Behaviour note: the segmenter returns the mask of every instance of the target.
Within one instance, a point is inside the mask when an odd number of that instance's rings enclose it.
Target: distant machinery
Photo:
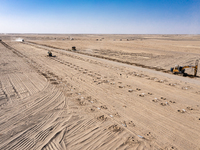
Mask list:
[[[52,52],[50,51],[48,51],[48,56],[51,57],[52,57]]]
[[[181,66],[177,65],[173,68],[171,68],[171,72],[175,74],[180,74],[185,75],[185,69],[188,68],[194,68],[194,76],[196,76],[197,75],[198,65],[199,60],[196,60],[195,65],[196,66],[187,65],[189,66]]]
[[[72,48],[73,51],[76,51],[76,47],[74,45]]]

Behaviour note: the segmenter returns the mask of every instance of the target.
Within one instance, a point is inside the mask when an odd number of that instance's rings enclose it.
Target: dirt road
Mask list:
[[[0,149],[103,149],[200,149],[200,115],[200,100],[199,80],[187,78],[184,78],[147,69],[114,62],[84,55],[53,49],[15,42],[5,41],[5,44],[0,44],[0,108]],[[47,57],[48,50],[51,50],[56,57]]]

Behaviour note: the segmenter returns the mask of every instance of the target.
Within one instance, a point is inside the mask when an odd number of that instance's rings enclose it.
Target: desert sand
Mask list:
[[[103,150],[110,149],[155,149],[174,150],[178,149],[183,150],[200,150],[200,72],[197,73],[197,77],[174,75],[168,70],[176,65],[194,65],[196,59],[200,59],[200,35],[61,35],[8,34],[6,35],[0,34],[0,51],[0,149],[4,150],[13,149],[42,149],[46,150],[61,149],[99,149]],[[186,69],[186,73],[193,75],[193,69]],[[47,57],[48,50],[52,52],[54,57]],[[73,45],[76,47],[76,51],[71,50]],[[24,38],[24,42],[19,41]]]

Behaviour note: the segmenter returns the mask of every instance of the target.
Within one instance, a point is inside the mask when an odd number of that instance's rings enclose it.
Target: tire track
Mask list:
[[[167,120],[163,120],[166,116],[161,116],[170,110],[162,106],[159,107],[150,102],[146,103],[147,97],[146,96],[142,97],[138,96],[141,92],[131,93],[135,100],[135,102],[130,101],[130,95],[126,97],[116,95],[110,91],[103,90],[105,86],[111,87],[116,90],[120,84],[124,84],[125,80],[121,83],[114,86],[106,83],[101,85],[106,78],[101,78],[104,73],[92,72],[93,76],[89,75],[90,69],[83,67],[84,63],[80,65],[80,69],[75,64],[68,61],[68,64],[61,59],[57,60],[47,59],[39,62],[43,63],[47,60],[47,62],[57,62],[54,64],[59,66],[49,71],[48,65],[41,67],[36,58],[30,61],[35,63],[32,64],[41,75],[45,76],[49,83],[51,83],[46,90],[46,94],[51,93],[46,99],[42,99],[38,98],[32,105],[34,105],[34,110],[30,108],[25,111],[29,116],[33,111],[39,112],[31,115],[35,116],[44,112],[52,114],[51,119],[54,118],[51,122],[49,117],[39,130],[34,136],[27,140],[23,137],[20,137],[18,141],[13,139],[14,143],[7,144],[16,148],[31,148],[32,142],[30,139],[34,139],[37,134],[39,138],[36,145],[32,146],[35,148],[53,149],[59,147],[64,147],[61,143],[65,143],[66,148],[71,149],[94,149],[92,148],[100,149],[111,148],[109,149],[141,148],[146,147],[150,149],[150,146],[160,148],[158,145],[165,145],[165,143],[157,143],[158,134],[162,133],[174,140],[176,137],[179,144],[182,139],[184,142],[183,147],[191,144],[192,142],[184,137],[180,137],[175,134],[177,128],[171,129],[168,122],[172,122],[170,119],[174,117],[167,118]],[[128,112],[132,111],[131,117],[127,117],[122,110],[120,114],[121,118],[117,118],[117,117],[112,114],[119,108],[114,109],[111,105],[120,106],[128,102],[136,107],[132,110],[128,107]],[[67,108],[71,108],[67,111],[61,103],[65,103],[66,99],[62,98],[62,94],[52,92],[58,89],[63,89],[64,92],[66,84],[68,84],[66,94],[71,94],[71,101],[67,100]],[[151,119],[152,112],[146,108],[147,105],[154,109],[161,110],[161,115],[154,114],[164,118],[162,120],[158,117],[152,124]],[[137,121],[135,128],[128,128],[123,126],[121,121],[126,121],[133,117]],[[84,117],[84,109],[94,107],[96,112],[87,117]],[[55,72],[62,72],[68,67],[70,72],[63,73],[68,78],[65,79],[61,76],[55,74]],[[150,129],[158,128],[160,126],[157,132],[153,131],[152,137],[147,137],[150,136],[144,133]],[[101,83],[99,85],[88,82],[97,77],[102,76],[97,80]],[[100,121],[96,119],[102,114],[109,119],[106,121]],[[55,142],[56,136],[59,132],[63,132],[61,138],[63,142],[59,140]],[[103,93],[107,93],[109,95],[96,100],[93,100],[97,98]],[[81,101],[82,105],[76,105],[77,101],[80,104],[76,98],[81,99],[84,97]],[[72,115],[68,122],[65,122],[67,115]],[[135,106],[142,106],[146,111],[142,111]],[[127,90],[126,93],[129,94],[127,88],[125,87],[117,91]],[[121,80],[120,76],[115,76],[115,80]],[[166,126],[162,126],[161,121],[169,125]],[[141,93],[149,88],[142,88]],[[77,73],[79,78],[72,77]],[[45,141],[44,143],[40,143],[41,139]],[[173,124],[177,127],[177,121]],[[66,110],[67,114],[61,113]],[[79,116],[76,120],[75,114]],[[129,126],[127,122],[122,123]],[[171,141],[166,137],[167,142]],[[99,93],[94,94],[95,90]],[[155,132],[157,136],[153,136]],[[27,60],[30,57],[26,56]],[[141,132],[142,128],[145,130]],[[195,140],[194,146],[197,142]],[[139,137],[140,134],[143,138]],[[99,110],[96,108],[102,108]],[[197,134],[193,138],[198,136]],[[25,141],[21,143],[19,141]],[[126,134],[127,136],[123,138]]]

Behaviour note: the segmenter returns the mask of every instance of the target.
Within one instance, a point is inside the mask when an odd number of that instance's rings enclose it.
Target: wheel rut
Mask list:
[[[16,92],[19,98],[13,98],[12,103],[3,106],[0,111],[5,115],[0,116],[2,119],[0,123],[1,134],[0,137],[2,140],[0,143],[0,149],[108,149],[138,149],[142,148],[153,149],[157,149],[165,147],[173,147],[180,146],[173,142],[176,137],[178,141],[184,140],[182,147],[192,144],[198,146],[198,141],[194,138],[199,136],[196,132],[200,132],[198,128],[198,123],[193,125],[190,129],[190,123],[183,120],[185,118],[194,118],[195,110],[197,113],[198,107],[189,106],[189,103],[182,104],[180,100],[168,93],[173,92],[171,89],[170,80],[156,78],[141,72],[134,72],[127,68],[120,67],[91,59],[71,54],[63,54],[56,50],[56,57],[51,58],[42,56],[47,50],[42,51],[30,45],[21,44],[9,46],[9,44],[2,44],[14,54],[13,56],[10,52],[10,57],[17,58],[24,61],[27,66],[24,66],[20,63],[21,68],[31,68],[32,72],[28,73],[26,70],[22,73],[12,74],[4,74],[6,82],[2,84],[2,94],[4,89],[7,85],[14,86],[13,91],[8,88],[9,93]],[[167,89],[167,93],[162,95],[157,91],[151,88],[150,84]],[[181,130],[187,130],[187,136],[193,135],[191,140],[186,138],[181,134],[177,137],[175,133],[177,132],[181,133]],[[165,144],[159,141],[160,136],[159,133],[165,134]],[[25,49],[32,48],[38,57],[32,56],[30,52]],[[182,113],[176,111],[183,107],[189,113]],[[176,88],[181,94],[183,84],[179,84]],[[198,95],[192,88],[186,91]],[[179,119],[172,115],[175,113],[180,113]],[[149,82],[147,87],[142,84],[143,81]],[[17,46],[23,45],[23,49],[18,50]],[[20,96],[24,93],[27,92],[27,96]],[[176,126],[172,129],[170,124]],[[100,71],[94,71],[97,67]],[[182,96],[183,100],[187,92]],[[14,105],[17,109],[12,110]],[[196,99],[191,99],[194,103]],[[126,116],[127,112],[131,116]],[[153,118],[155,121],[151,122]]]

